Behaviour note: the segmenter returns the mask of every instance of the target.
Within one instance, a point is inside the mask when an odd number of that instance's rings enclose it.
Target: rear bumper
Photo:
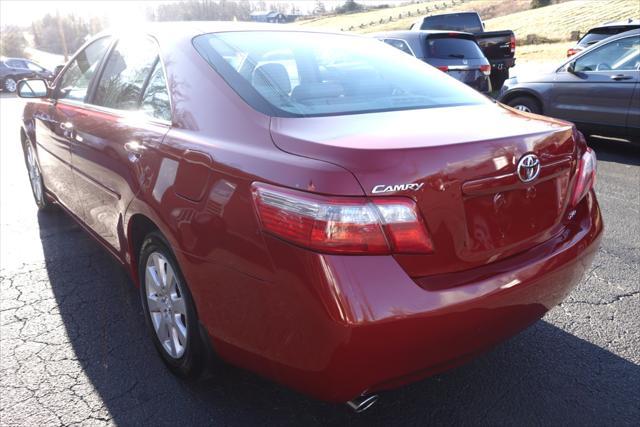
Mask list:
[[[564,299],[585,273],[597,249],[603,228],[601,216],[595,196],[592,191],[583,202],[561,236],[545,244],[545,248],[525,263],[517,261],[488,278],[445,289],[431,290],[417,285],[400,267],[392,257],[333,256],[316,254],[292,246],[275,239],[268,239],[278,278],[272,283],[235,282],[234,288],[252,288],[252,293],[228,302],[235,317],[232,323],[220,315],[215,319],[203,319],[217,351],[223,358],[323,400],[346,401],[361,394],[394,387],[453,367],[527,327]]]
[[[493,59],[489,59],[489,61],[492,67],[492,69],[502,70],[506,70],[515,66],[515,58],[507,58],[503,59],[498,59],[500,60]]]

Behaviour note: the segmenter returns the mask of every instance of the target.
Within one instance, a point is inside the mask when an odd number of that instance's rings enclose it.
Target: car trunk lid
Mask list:
[[[434,253],[426,255],[394,255],[410,276],[417,278],[468,270],[517,254],[546,241],[561,231],[564,212],[567,206],[575,161],[575,145],[571,124],[515,111],[501,106],[481,105],[313,118],[273,118],[271,128],[274,143],[284,151],[337,164],[351,171],[361,184],[365,193],[371,197],[404,196],[414,199],[423,215],[434,246]],[[539,177],[530,183],[521,182],[516,173],[517,163],[528,153],[537,156],[541,165]]]

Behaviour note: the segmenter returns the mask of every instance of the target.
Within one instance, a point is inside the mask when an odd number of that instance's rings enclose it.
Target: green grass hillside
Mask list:
[[[640,18],[640,0],[572,0],[537,9],[529,9],[531,0],[439,0],[421,2],[413,4],[361,13],[333,16],[300,22],[299,24],[328,29],[359,32],[363,33],[402,29],[406,29],[421,16],[459,11],[476,11],[486,20],[487,30],[513,29],[519,40],[524,40],[529,33],[557,40],[568,40],[572,31],[585,31],[595,25],[610,21],[631,18]]]
[[[630,18],[640,18],[640,0],[574,0],[537,9],[533,9],[491,19],[486,21],[487,30],[512,29],[516,34],[516,38],[520,40],[525,38],[529,34],[535,34],[552,39],[569,40],[572,31],[579,31],[583,34],[590,28],[605,22]]]
[[[505,3],[505,0],[428,0],[406,5],[360,13],[330,16],[313,20],[299,21],[297,25],[307,25],[327,29],[360,32],[367,32],[382,31],[388,29],[406,29],[421,16],[429,14],[441,13],[464,10],[485,10]],[[516,10],[524,5],[528,6],[531,0],[520,0],[510,1],[506,1],[515,6]]]

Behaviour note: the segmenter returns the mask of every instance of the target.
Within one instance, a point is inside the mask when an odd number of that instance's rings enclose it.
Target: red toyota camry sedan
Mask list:
[[[139,290],[151,337],[166,366],[182,377],[198,376],[210,347],[224,360],[326,401],[348,401],[360,411],[374,402],[376,393],[454,367],[530,325],[565,298],[590,265],[604,228],[593,187],[597,160],[573,124],[517,111],[496,103],[428,65],[374,39],[353,35],[313,32],[289,26],[244,26],[232,23],[170,23],[126,33],[103,33],[84,45],[49,86],[40,80],[21,81],[18,93],[27,100],[20,135],[35,199],[40,209],[58,204],[127,268]]]

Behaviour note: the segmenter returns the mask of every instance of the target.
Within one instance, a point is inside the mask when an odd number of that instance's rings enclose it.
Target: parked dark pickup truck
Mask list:
[[[491,80],[493,89],[498,90],[509,76],[509,69],[515,65],[515,48],[516,40],[513,31],[509,30],[484,32],[484,24],[477,12],[454,13],[433,15],[422,18],[411,27],[412,30],[447,30],[473,33],[481,49],[492,65]]]

